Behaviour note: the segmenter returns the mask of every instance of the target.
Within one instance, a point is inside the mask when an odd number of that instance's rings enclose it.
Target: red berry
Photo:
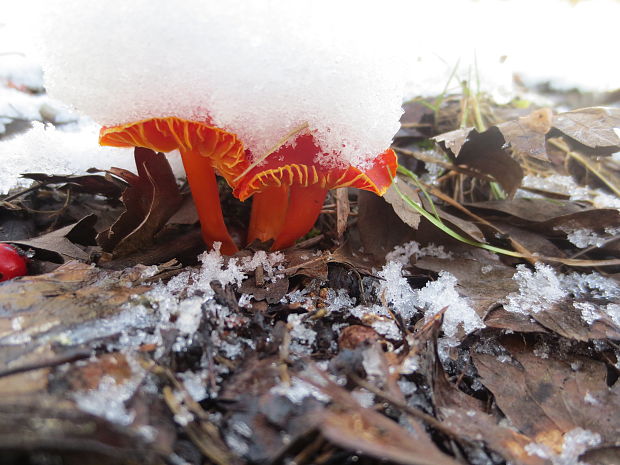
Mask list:
[[[16,248],[8,244],[0,244],[0,282],[8,280],[17,277],[27,275],[27,269],[26,258],[21,255]]]

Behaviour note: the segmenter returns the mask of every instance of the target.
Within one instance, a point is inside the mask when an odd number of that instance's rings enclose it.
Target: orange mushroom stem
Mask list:
[[[315,159],[323,153],[311,134],[298,135],[294,143],[283,146],[269,156],[262,165],[253,168],[247,172],[235,187],[234,194],[243,201],[253,195],[252,211],[248,233],[248,243],[258,240],[262,242],[273,240],[272,249],[276,250],[289,247],[311,230],[319,215],[328,191],[339,187],[353,187],[374,192],[380,196],[386,191],[396,173],[397,164],[396,155],[390,148],[374,159],[364,171],[350,165],[327,168]]]
[[[234,135],[206,123],[186,120],[174,117],[148,119],[123,125],[101,128],[99,144],[118,147],[144,147],[160,152],[168,152],[178,149],[181,154],[187,178],[197,210],[201,225],[201,230],[204,241],[210,246],[215,242],[222,242],[221,253],[228,255],[234,254],[238,249],[227,229],[221,208],[215,169],[228,181],[235,178],[247,165],[242,144]]]

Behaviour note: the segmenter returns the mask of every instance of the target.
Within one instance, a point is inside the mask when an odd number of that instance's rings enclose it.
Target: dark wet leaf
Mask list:
[[[385,255],[397,245],[415,239],[415,231],[396,214],[392,206],[382,198],[368,192],[360,191],[358,195],[358,227],[360,239],[365,253],[375,256],[380,260],[384,259]],[[413,221],[417,214],[410,210],[407,214]]]
[[[123,192],[122,201],[127,209],[109,229],[99,234],[98,241],[104,250],[111,253],[116,257],[128,255],[149,245],[153,242],[155,236],[178,209],[182,201],[174,175],[165,156],[148,149],[137,147],[135,151],[136,164],[138,172],[137,176],[124,170],[117,170],[113,172],[129,183],[129,187]]]
[[[94,194],[98,194],[115,199],[119,197],[125,187],[124,183],[118,179],[111,176],[104,176],[96,174],[84,175],[50,175],[42,173],[24,173],[21,177],[48,184],[64,184],[71,187],[73,191]]]
[[[451,158],[456,165],[463,165],[493,177],[503,188],[509,196],[512,196],[519,186],[524,175],[523,171],[519,163],[512,158],[505,148],[506,140],[497,127],[492,127],[481,133],[474,129],[465,135],[465,130],[458,130],[438,136],[434,138],[440,146]]]
[[[404,112],[400,119],[401,127],[395,138],[396,140],[404,138],[414,138],[418,139],[432,137],[435,115],[434,110],[420,101],[413,101],[402,104]]]
[[[58,263],[62,263],[68,260],[75,259],[85,261],[89,260],[89,253],[85,251],[83,246],[94,245],[96,233],[94,226],[97,220],[96,215],[92,214],[83,218],[76,223],[56,230],[38,237],[26,240],[14,241],[9,241],[24,248],[31,248],[35,250],[35,257]]]

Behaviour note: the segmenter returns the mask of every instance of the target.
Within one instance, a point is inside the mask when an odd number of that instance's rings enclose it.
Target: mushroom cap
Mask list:
[[[99,143],[104,146],[125,147],[144,147],[160,152],[169,152],[177,149],[182,152],[192,152],[211,159],[214,167],[230,184],[248,165],[244,150],[243,145],[235,135],[211,125],[207,122],[193,121],[175,117],[164,117],[162,118],[152,118],[116,126],[103,127],[100,132]]]
[[[311,134],[302,134],[297,137],[293,143],[281,147],[273,153],[261,164],[253,168],[234,184],[233,194],[242,201],[259,192],[271,186],[292,185],[298,185],[309,186],[318,184],[325,189],[333,189],[343,187],[352,187],[373,192],[379,195],[383,195],[390,185],[397,169],[397,156],[390,148],[367,163],[363,169],[348,164],[332,166],[322,164],[319,159],[323,152],[320,148]]]

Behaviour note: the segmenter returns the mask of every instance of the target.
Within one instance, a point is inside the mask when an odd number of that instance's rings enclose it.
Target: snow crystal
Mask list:
[[[267,2],[189,0],[175,4],[164,0],[109,0],[104,3],[67,0],[53,4],[42,2],[31,13],[39,16],[36,32],[48,91],[103,124],[110,125],[160,116],[175,116],[197,120],[211,119],[216,125],[236,134],[256,156],[265,153],[288,133],[306,123],[326,152],[342,152],[344,160],[358,164],[384,151],[399,128],[404,80],[399,62],[404,54],[404,38],[398,25],[403,16],[396,3],[389,8],[374,2],[316,0],[301,7],[297,2],[274,0]]]
[[[399,262],[389,261],[376,275],[384,280],[379,282],[379,290],[380,296],[383,296],[403,318],[408,321],[417,311],[415,307],[417,303],[417,296],[407,281],[402,275],[402,269],[403,265]]]
[[[599,402],[589,391],[585,393],[584,400],[587,403],[594,405],[599,404]]]
[[[287,322],[290,329],[291,343],[289,349],[292,354],[298,356],[310,355],[312,352],[312,347],[315,341],[317,334],[315,331],[305,325],[303,315],[294,314],[290,314],[287,319]]]
[[[242,293],[238,301],[238,305],[242,308],[251,308],[251,301],[253,297],[251,294]]]
[[[588,201],[592,203],[595,208],[613,208],[620,209],[620,199],[599,189],[590,189],[578,185],[571,176],[567,176],[558,174],[554,174],[546,177],[541,177],[533,175],[526,175],[522,181],[522,186],[531,188],[568,195],[571,201]],[[514,197],[541,197],[540,195],[521,190],[520,189]]]
[[[581,316],[584,321],[590,326],[596,320],[600,319],[601,315],[597,307],[593,303],[585,302],[576,302],[572,305],[581,311]]]
[[[345,309],[353,307],[355,304],[355,300],[349,296],[345,289],[339,289],[336,291],[330,288],[328,291],[327,299],[324,301],[327,305],[326,309],[330,312],[339,312]]]
[[[299,378],[294,377],[289,384],[283,382],[276,385],[269,390],[271,394],[284,396],[294,403],[299,405],[306,397],[312,397],[320,401],[325,402],[330,401],[329,397],[320,390],[311,384]],[[307,370],[303,374],[307,375],[311,372]]]
[[[251,257],[243,257],[241,260],[241,266],[246,271],[254,271],[260,266],[262,267],[265,273],[265,280],[269,282],[274,282],[283,276],[282,273],[277,273],[285,267],[282,264],[285,257],[281,252],[268,253],[264,251],[256,251]]]
[[[452,254],[445,251],[443,246],[437,246],[433,244],[429,244],[421,248],[419,243],[415,241],[411,241],[398,246],[397,246],[385,256],[387,261],[395,261],[400,263],[403,265],[409,265],[411,257],[419,258],[426,256],[448,259],[452,258]]]
[[[513,278],[519,285],[519,292],[508,294],[508,304],[504,306],[507,311],[524,314],[535,313],[547,309],[554,303],[559,301],[567,296],[566,291],[562,289],[559,278],[550,266],[536,262],[534,273],[524,265],[517,265],[517,271]]]
[[[447,307],[444,317],[443,328],[446,337],[454,342],[459,327],[468,333],[484,327],[483,322],[465,298],[461,297],[456,289],[457,279],[451,273],[444,271],[440,272],[439,277],[436,281],[427,283],[425,287],[419,290],[413,290],[407,281],[402,275],[402,263],[395,261],[389,261],[376,275],[384,279],[378,283],[379,293],[403,318],[407,323],[421,308],[424,312],[427,322],[438,312]],[[354,308],[352,312],[355,316]]]
[[[202,307],[203,299],[199,297],[194,297],[183,300],[179,302],[177,311],[178,315],[176,322],[176,326],[183,335],[191,335],[197,331],[202,318]]]
[[[418,355],[408,355],[402,362],[399,371],[402,374],[411,374],[417,371],[420,367],[420,360]]]
[[[398,326],[394,320],[386,317],[380,317],[374,321],[372,321],[371,326],[377,333],[388,339],[395,340],[400,340],[402,336],[401,332]]]
[[[573,306],[581,312],[582,319],[588,324],[605,317],[610,318],[615,324],[620,326],[620,306],[616,303],[620,298],[620,286],[614,279],[605,277],[595,272],[587,274],[574,272],[566,275],[560,273],[556,274],[550,266],[541,263],[537,263],[533,272],[524,265],[517,265],[517,271],[512,278],[519,283],[519,291],[508,295],[508,303],[504,306],[506,310],[517,313],[526,314],[536,313],[550,308],[553,304],[571,296],[574,299],[589,299],[589,301],[574,301]]]
[[[531,443],[525,446],[525,451],[530,455],[534,455],[550,461],[554,465],[585,465],[579,460],[579,456],[591,448],[601,444],[601,436],[597,433],[592,432],[581,428],[575,428],[564,434],[562,450],[560,454],[556,454],[549,446],[539,443]]]
[[[591,246],[601,247],[610,239],[620,233],[620,228],[605,228],[605,234],[601,234],[589,229],[575,229],[564,227],[560,227],[559,229],[567,234],[567,239],[577,247],[582,249]]]
[[[215,242],[212,251],[206,251],[197,258],[202,264],[200,271],[195,278],[194,283],[190,285],[189,292],[193,292],[200,291],[211,296],[215,294],[211,288],[210,283],[215,281],[224,286],[231,284],[239,285],[246,277],[243,266],[239,265],[236,258],[229,259],[226,263],[224,258],[219,251],[222,244]]]
[[[401,391],[404,396],[409,396],[416,392],[417,388],[416,384],[410,381],[403,379],[399,379],[397,383]]]
[[[351,392],[351,396],[359,403],[361,407],[366,408],[370,408],[374,406],[374,399],[375,395],[371,392],[367,391],[366,389],[360,388],[355,390]]]
[[[138,362],[131,357],[127,357],[127,361],[131,367],[132,373],[130,378],[121,383],[117,383],[112,376],[106,375],[101,378],[97,389],[74,393],[73,398],[78,408],[86,412],[106,419],[111,422],[126,426],[131,424],[135,417],[135,412],[127,410],[125,404],[132,396],[144,378],[145,372],[141,367]]]
[[[283,303],[307,303],[310,298],[308,295],[309,291],[306,287],[303,289],[299,289],[286,294],[287,295],[283,296],[280,302]]]
[[[206,373],[195,373],[191,371],[186,371],[177,374],[182,381],[185,388],[194,401],[199,402],[204,399],[208,396],[205,383]]]
[[[439,277],[436,281],[427,283],[425,287],[418,292],[418,297],[422,306],[426,309],[424,318],[428,321],[437,313],[446,307],[442,329],[448,338],[455,338],[458,328],[461,327],[466,333],[470,333],[480,328],[484,328],[484,324],[473,308],[469,304],[467,300],[459,295],[456,289],[457,280],[451,273],[444,271],[440,271]]]

